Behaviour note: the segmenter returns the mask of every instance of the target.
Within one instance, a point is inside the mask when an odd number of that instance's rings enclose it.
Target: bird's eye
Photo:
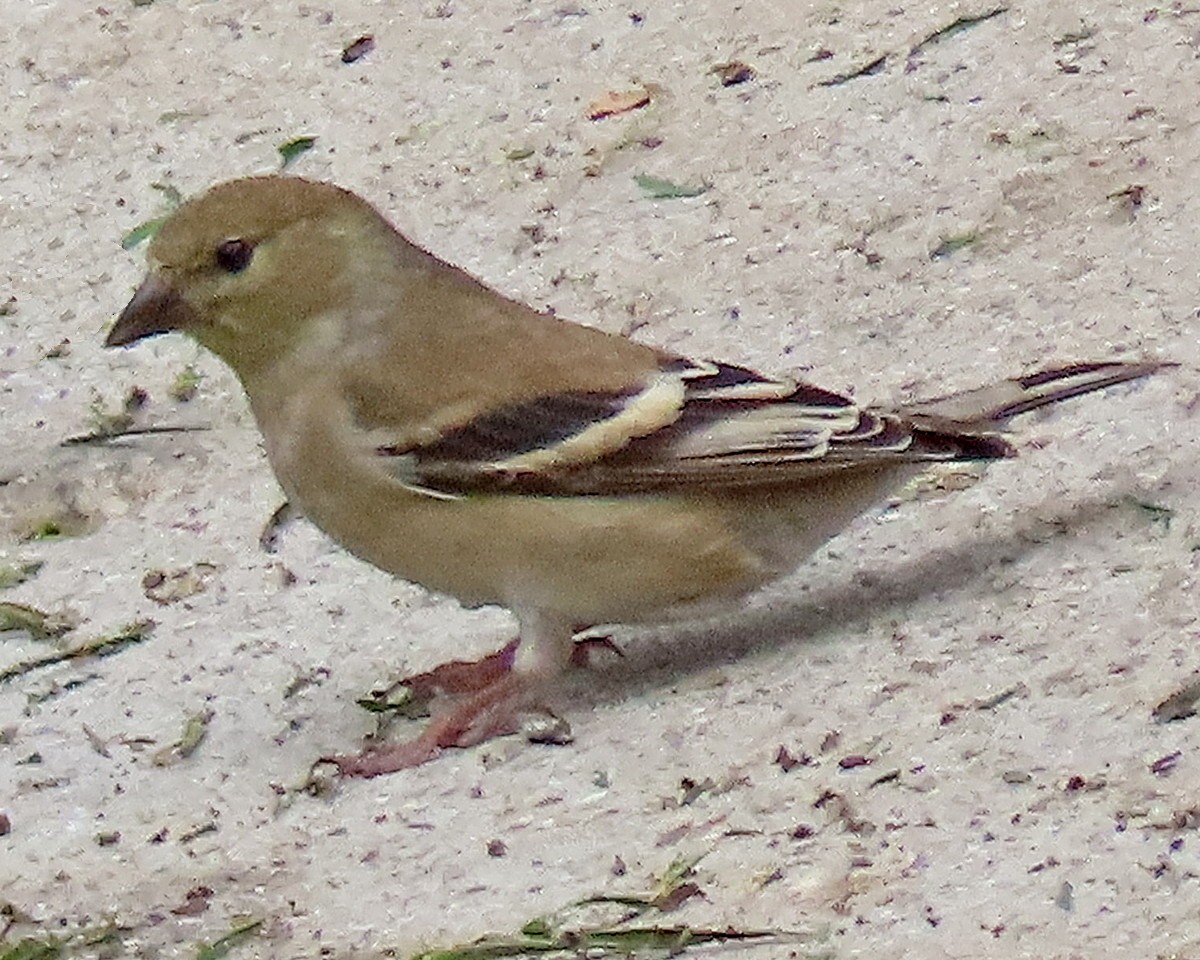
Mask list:
[[[239,238],[233,238],[223,241],[215,250],[215,261],[220,268],[230,273],[238,273],[245,269],[252,260],[254,251],[253,244],[246,240]]]

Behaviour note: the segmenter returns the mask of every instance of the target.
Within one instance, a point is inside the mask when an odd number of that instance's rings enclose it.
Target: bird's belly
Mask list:
[[[885,493],[896,477],[882,476],[842,477],[813,502],[793,495],[691,498],[643,496],[615,498],[585,497],[473,496],[455,500],[436,499],[376,478],[362,477],[313,490],[298,486],[292,492],[298,505],[314,523],[357,556],[398,576],[471,605],[488,603],[558,613],[578,623],[649,622],[703,614],[791,572],[801,561]]]
[[[378,490],[371,496],[354,496],[357,509],[296,489],[296,502],[309,518],[350,552],[400,577],[472,605],[488,603],[560,613],[578,623],[647,621],[669,618],[677,607],[740,596],[774,578],[753,550],[747,549],[716,511],[649,498],[624,499],[484,496],[442,501],[408,491]]]

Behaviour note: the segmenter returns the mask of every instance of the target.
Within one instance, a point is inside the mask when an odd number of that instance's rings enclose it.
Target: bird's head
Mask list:
[[[161,225],[148,250],[149,272],[107,336],[105,346],[124,346],[161,333],[181,330],[223,358],[244,379],[262,366],[287,354],[298,344],[312,341],[314,324],[353,303],[355,280],[393,254],[388,238],[397,237],[387,223],[367,202],[332,184],[282,176],[260,176],[224,182],[182,205]]]

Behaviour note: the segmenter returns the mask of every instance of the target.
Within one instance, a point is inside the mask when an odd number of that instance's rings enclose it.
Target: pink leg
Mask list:
[[[510,672],[481,689],[446,712],[433,718],[416,738],[408,741],[368,748],[358,755],[323,756],[320,761],[334,764],[341,775],[368,778],[420,765],[438,757],[444,749],[452,747],[468,747],[492,738],[517,732],[520,727],[519,714],[527,699],[527,678]]]
[[[584,638],[574,644],[570,642],[577,629],[563,620],[535,612],[521,617],[522,636],[496,652],[477,661],[452,661],[400,682],[409,689],[411,699],[423,704],[442,694],[463,695],[457,703],[443,712],[437,712],[417,738],[401,743],[369,747],[360,754],[323,757],[322,761],[334,764],[343,776],[371,777],[419,765],[436,758],[446,748],[471,746],[495,737],[518,732],[521,712],[537,705],[541,696],[569,665],[587,665],[589,651],[602,648],[621,654],[609,637]]]
[[[425,706],[439,696],[478,692],[486,688],[512,669],[520,642],[519,636],[493,653],[474,661],[458,660],[443,663],[430,670],[412,675],[397,682],[387,693],[394,692],[399,686],[407,689],[406,706]],[[623,653],[608,635],[581,637],[574,640],[570,661],[571,667],[586,668],[590,665],[592,653],[607,651],[623,658]],[[578,626],[573,632],[577,634],[591,628]]]
[[[431,670],[413,675],[401,681],[400,685],[408,688],[410,697],[415,700],[428,701],[441,694],[460,694],[480,691],[497,681],[512,669],[520,642],[519,636],[497,651],[475,661],[456,660],[441,664]]]

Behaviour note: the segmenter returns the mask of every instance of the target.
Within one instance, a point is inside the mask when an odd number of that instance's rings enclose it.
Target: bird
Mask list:
[[[763,586],[790,575],[818,548],[931,465],[1012,458],[1016,449],[1005,434],[1010,419],[1034,409],[1146,376],[1172,364],[1154,359],[1075,362],[1001,381],[990,386],[892,408],[859,404],[842,392],[730,363],[694,360],[543,312],[500,293],[408,239],[365,199],[332,183],[275,173],[222,182],[186,201],[163,222],[149,245],[147,274],[107,334],[105,346],[122,347],[168,331],[187,334],[226,363],[242,383],[278,484],[296,509],[347,551],[386,572],[469,606],[498,605],[516,614],[519,636],[487,658],[449,662],[405,681],[445,702],[416,737],[325,757],[344,776],[369,777],[417,766],[453,749],[518,731],[521,715],[539,706],[580,652],[574,641],[592,627],[694,619],[733,608]]]

